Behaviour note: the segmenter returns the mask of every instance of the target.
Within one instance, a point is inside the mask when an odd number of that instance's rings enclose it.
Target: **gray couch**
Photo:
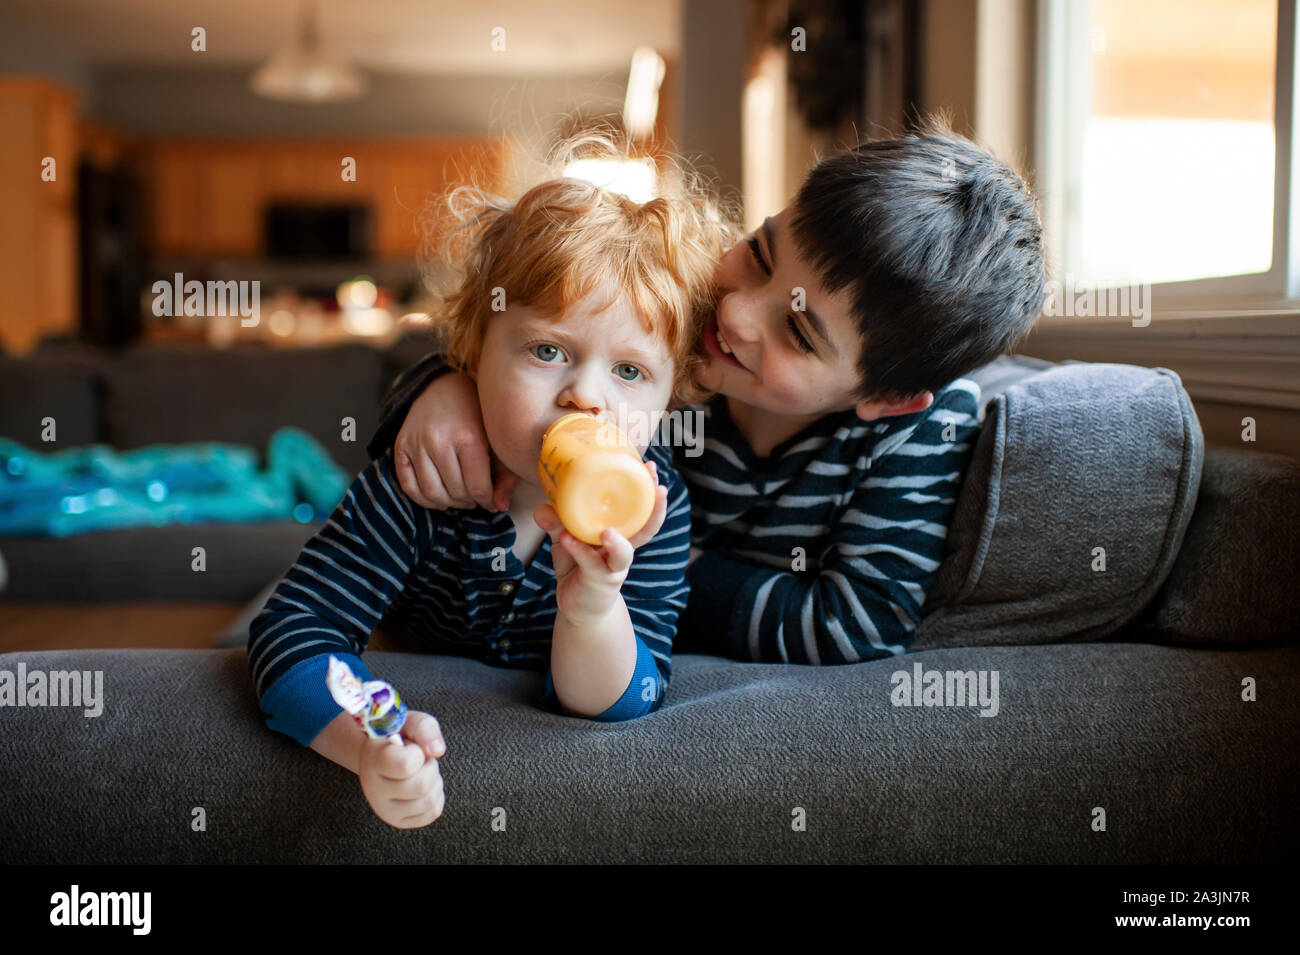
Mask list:
[[[53,450],[100,442],[122,451],[158,443],[217,441],[244,444],[264,453],[271,434],[282,425],[294,425],[313,435],[350,474],[370,463],[365,448],[375,426],[376,410],[389,381],[427,352],[428,342],[410,334],[385,351],[358,344],[318,349],[271,349],[246,345],[224,351],[194,346],[144,346],[117,353],[82,347],[51,347],[26,358],[0,357],[0,434],[35,450]],[[291,563],[315,529],[289,520],[249,524],[205,524],[198,541],[193,527],[177,525],[128,529],[64,538],[0,538],[10,574],[0,601],[247,601]],[[200,542],[207,552],[207,572],[192,573],[190,549]],[[49,417],[57,424],[57,445],[42,443],[42,420]],[[354,440],[344,440],[343,420],[355,420]]]
[[[659,713],[612,725],[554,716],[533,707],[542,676],[455,658],[372,652],[366,658],[415,705],[438,715],[447,737],[445,814],[425,830],[391,830],[368,809],[355,776],[265,727],[250,686],[243,649],[58,651],[0,655],[0,671],[103,671],[103,713],[90,718],[74,707],[0,709],[0,858],[25,862],[762,862],[1219,863],[1290,860],[1300,848],[1299,646],[1300,464],[1244,450],[1206,449],[1190,403],[1175,374],[1131,366],[1002,359],[979,372],[987,413],[913,652],[901,658],[826,668],[750,664],[699,655],[677,655],[668,699]],[[175,597],[185,586],[164,557],[165,528],[124,543],[106,567],[91,540],[48,542],[41,576],[75,566],[83,592]],[[249,526],[211,531],[261,569],[232,571],[216,586],[259,605],[255,591],[284,571],[311,527],[277,539]],[[350,388],[363,449],[380,384],[330,374],[292,377],[293,389],[325,404]],[[982,705],[925,705],[927,695],[900,684],[919,669],[957,687],[968,672],[997,698]],[[35,542],[0,539],[14,587],[33,592]],[[273,396],[233,386],[222,391],[245,421],[280,407]],[[201,414],[187,423],[189,439],[230,436]],[[145,401],[113,401],[110,421],[151,413]],[[109,375],[108,387],[146,388],[134,373]],[[182,440],[176,431],[154,432],[136,419],[148,440]],[[193,377],[164,363],[174,390]],[[322,437],[340,413],[331,407]],[[207,828],[192,825],[199,806]]]

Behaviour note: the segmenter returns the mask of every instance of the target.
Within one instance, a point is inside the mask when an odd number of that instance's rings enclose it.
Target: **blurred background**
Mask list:
[[[1168,365],[1182,373],[1215,440],[1240,442],[1238,404],[1259,407],[1261,448],[1297,454],[1296,334],[1289,181],[1295,4],[1273,0],[379,0],[362,4],[333,0],[6,0],[0,10],[0,191],[8,226],[0,232],[1,348],[20,356],[50,341],[117,347],[145,340],[306,347],[348,340],[390,345],[428,306],[419,278],[420,208],[425,198],[466,173],[508,186],[519,146],[538,147],[581,120],[606,120],[624,128],[647,158],[674,148],[703,165],[752,226],[787,202],[818,153],[903,131],[925,112],[948,108],[956,126],[1017,165],[1040,193],[1060,299],[1033,338],[1037,356]],[[212,315],[156,315],[155,281],[260,281],[260,319],[255,325]],[[1072,300],[1081,288],[1151,284],[1159,321],[1143,325]]]
[[[277,427],[305,429],[349,475],[360,470],[385,386],[429,349],[421,330],[431,302],[421,280],[422,204],[465,176],[506,189],[524,173],[526,156],[583,122],[613,123],[634,143],[625,165],[572,171],[635,193],[652,188],[656,158],[675,150],[702,167],[751,228],[786,205],[818,155],[904,131],[933,110],[1019,168],[1040,195],[1056,296],[1021,353],[1045,359],[1124,362],[1177,370],[1193,399],[1208,443],[1300,456],[1300,245],[1291,238],[1296,0],[321,0],[2,0],[0,21],[0,437],[42,450],[103,444],[119,451],[176,441],[229,441],[264,450]],[[223,614],[280,573],[313,528],[289,525],[276,545],[230,537],[224,586],[190,572],[191,538],[177,538],[173,569],[133,564],[126,555],[161,549],[127,537],[114,552],[74,551],[69,541],[7,540],[11,599],[217,600]],[[182,306],[191,282],[239,293],[257,285],[259,315]],[[320,506],[292,519],[311,526]]]

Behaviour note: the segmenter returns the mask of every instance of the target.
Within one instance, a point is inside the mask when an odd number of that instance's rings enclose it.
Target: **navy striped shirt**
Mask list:
[[[422,651],[471,657],[492,665],[547,671],[539,706],[561,714],[549,668],[551,640],[556,616],[556,582],[548,534],[527,568],[514,553],[515,527],[509,515],[479,508],[432,511],[417,506],[399,489],[390,448],[357,477],[328,521],[309,542],[250,627],[249,666],[259,701],[271,727],[308,745],[341,710],[325,687],[329,654],[346,661],[363,681],[374,678],[359,658],[377,624]],[[622,697],[594,719],[604,721],[631,719],[659,709],[671,676],[670,655],[677,618],[686,606],[689,588],[684,570],[689,554],[690,511],[688,494],[667,449],[652,445],[644,456],[656,462],[661,483],[668,488],[668,510],[659,534],[636,551],[621,592],[636,634],[637,660],[632,678]],[[400,679],[389,679],[401,693]],[[426,701],[408,701],[421,709]]]
[[[692,458],[679,449],[676,463],[691,490],[694,546],[703,550],[688,570],[692,590],[676,641],[677,652],[706,652],[746,660],[820,665],[849,663],[901,654],[910,647],[927,591],[943,559],[948,526],[978,430],[979,386],[961,377],[938,392],[930,408],[916,413],[863,422],[852,410],[826,415],[772,449],[767,458],[757,456],[730,416],[725,395],[696,406],[704,411],[702,453]]]
[[[902,654],[910,647],[927,592],[944,557],[948,527],[979,429],[980,388],[974,381],[960,377],[939,391],[929,409],[865,422],[852,410],[825,415],[759,458],[730,417],[725,395],[688,408],[704,414],[702,452],[694,458],[685,444],[676,450],[676,464],[691,491],[692,545],[703,551],[689,567],[690,597],[676,634],[675,651],[715,654],[743,660],[823,665],[848,663]],[[412,401],[449,366],[433,353],[398,377],[384,400],[384,420],[368,447],[372,457],[393,443]]]

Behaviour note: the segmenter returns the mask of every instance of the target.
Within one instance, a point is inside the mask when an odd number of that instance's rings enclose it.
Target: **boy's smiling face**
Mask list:
[[[557,321],[523,305],[512,305],[489,320],[474,378],[477,385],[485,431],[492,451],[505,467],[529,484],[538,485],[537,465],[543,433],[559,416],[584,411],[613,423],[638,421],[638,415],[664,412],[672,395],[675,365],[665,344],[651,333],[623,295],[602,311],[596,311],[610,299],[610,289],[594,291]]]
[[[884,402],[859,402],[855,395],[863,343],[851,310],[850,289],[831,295],[823,289],[813,269],[799,257],[788,226],[792,208],[787,207],[724,254],[715,273],[719,301],[714,317],[708,320],[703,336],[710,361],[699,374],[700,385],[770,413],[790,416],[824,414],[856,407],[864,418],[876,417],[880,410],[898,406]],[[796,310],[796,288],[803,289],[803,310]]]

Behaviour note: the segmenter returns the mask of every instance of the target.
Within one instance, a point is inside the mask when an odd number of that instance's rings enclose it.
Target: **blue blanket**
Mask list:
[[[324,520],[341,501],[352,479],[314,438],[300,429],[284,426],[270,437],[265,471],[259,470],[256,451],[244,445],[209,443],[156,445],[120,453],[103,444],[46,453],[35,452],[11,440],[0,438],[0,536],[62,536],[136,526],[181,523],[262,521],[290,519],[306,524]]]

